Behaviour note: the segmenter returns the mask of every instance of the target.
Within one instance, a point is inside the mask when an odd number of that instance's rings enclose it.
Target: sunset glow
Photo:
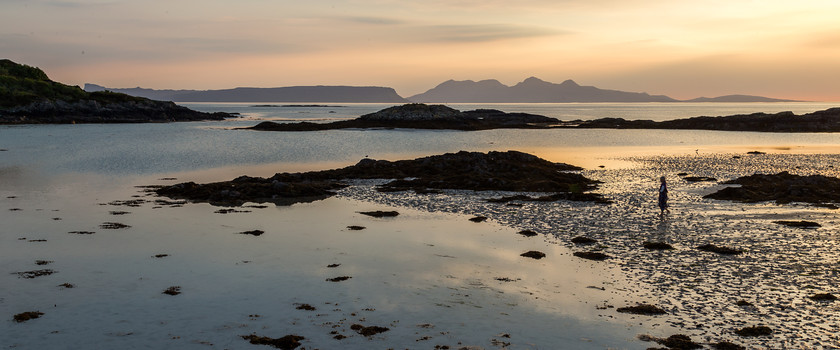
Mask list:
[[[446,80],[497,79],[510,86],[531,76],[557,83],[567,79],[602,88],[667,95],[679,99],[737,94],[820,101],[840,101],[840,2],[808,0],[794,2],[773,0],[687,1],[638,0],[490,1],[401,1],[379,0],[335,1],[220,1],[10,0],[0,5],[0,56],[44,69],[52,79],[74,85],[93,83],[115,88],[140,86],[161,89],[217,89],[241,86],[268,87],[304,85],[389,86],[405,97],[423,92]]]

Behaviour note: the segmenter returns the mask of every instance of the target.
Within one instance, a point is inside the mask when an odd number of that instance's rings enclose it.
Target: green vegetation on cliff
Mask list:
[[[132,101],[138,101],[143,99],[123,94],[104,91],[92,93],[86,92],[77,86],[70,86],[50,80],[46,74],[39,68],[17,63],[7,59],[0,59],[0,107],[5,109],[24,106],[41,101],[58,101],[73,102],[81,100],[92,100],[104,104]]]
[[[226,113],[207,113],[195,111],[171,102],[157,101],[110,91],[87,92],[77,86],[71,86],[50,80],[46,74],[38,68],[16,63],[7,59],[0,59],[0,124],[83,123],[134,123],[211,120],[220,120],[232,116]]]

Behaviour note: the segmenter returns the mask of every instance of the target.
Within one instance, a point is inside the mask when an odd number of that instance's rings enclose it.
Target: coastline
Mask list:
[[[139,150],[156,156],[147,160],[118,147],[114,156],[130,160],[115,165],[99,143],[112,138],[136,148],[111,126],[78,126],[14,127],[6,134],[26,133],[1,145],[7,166],[0,168],[0,217],[14,227],[3,235],[4,284],[16,288],[0,301],[6,320],[3,339],[20,339],[21,347],[69,339],[80,334],[94,335],[98,341],[124,348],[160,343],[204,349],[203,342],[235,348],[254,348],[238,336],[252,333],[279,338],[297,329],[311,330],[310,341],[334,344],[328,329],[352,313],[340,331],[351,343],[386,344],[404,334],[411,348],[436,344],[415,342],[424,335],[453,346],[459,341],[493,347],[492,341],[546,345],[559,328],[596,335],[561,339],[588,348],[645,348],[656,345],[636,339],[641,333],[660,338],[683,332],[702,344],[724,340],[755,347],[833,346],[829,331],[838,324],[833,304],[810,302],[809,295],[820,292],[838,293],[823,282],[831,280],[837,212],[811,207],[732,203],[701,199],[715,184],[678,182],[678,171],[725,180],[750,173],[783,170],[838,176],[833,145],[794,134],[755,138],[752,133],[703,133],[691,139],[678,132],[668,147],[625,144],[570,147],[539,140],[517,145],[520,133],[484,132],[467,137],[454,133],[378,132],[374,136],[403,141],[405,136],[443,136],[479,149],[516,149],[555,161],[584,166],[574,159],[592,160],[582,173],[605,182],[598,191],[618,201],[611,207],[561,202],[545,205],[523,203],[521,208],[484,203],[482,194],[447,193],[435,197],[377,193],[364,186],[352,187],[334,199],[290,207],[240,208],[248,213],[215,213],[218,209],[200,203],[173,207],[150,202],[135,208],[107,204],[145,197],[136,186],[191,181],[226,180],[240,175],[263,176],[279,171],[323,170],[344,162],[341,158],[317,158],[306,163],[248,158],[249,163],[233,163],[225,152],[183,153],[204,143],[171,143]],[[566,258],[579,267],[580,282],[613,270],[608,279],[631,278],[630,287],[601,284],[603,291],[560,279],[560,273],[543,264],[565,265]],[[670,176],[673,206],[668,225],[661,225],[652,199],[646,195],[662,172]],[[568,242],[576,234],[594,237],[614,259],[595,263],[565,254],[583,249]],[[71,143],[61,149],[23,142],[42,132],[58,143],[94,131],[95,136],[78,146],[100,151],[78,155]],[[394,261],[417,259],[415,255],[457,270],[436,275],[415,265],[389,273]],[[615,308],[648,302],[669,310],[669,315],[650,317],[616,313]],[[705,242],[748,249],[745,257],[721,258],[694,249]],[[770,338],[742,338],[731,333],[737,328],[762,323],[777,332]],[[416,319],[404,317],[403,297],[435,304]],[[677,251],[652,254],[640,248],[645,239],[670,239]],[[351,321],[393,329],[368,339],[348,330]],[[797,230],[772,223],[779,220],[810,219],[824,225],[816,230]],[[396,210],[403,213],[394,220],[367,218],[356,213],[367,210]],[[218,142],[225,131],[180,125],[184,129]],[[10,315],[39,309],[45,316],[16,325]],[[131,128],[169,141],[161,125],[137,125]],[[46,268],[59,273],[25,280],[13,273]],[[427,321],[439,310],[463,312],[452,316],[453,323]],[[182,168],[166,161],[167,156],[182,160],[189,156],[205,162]],[[356,133],[331,132],[309,135],[317,140],[354,137]],[[395,160],[410,158],[402,148],[371,156]],[[530,249],[548,252],[548,258],[534,261],[517,255]],[[268,152],[282,148],[275,137],[258,136]],[[755,306],[748,310],[719,295],[737,295]],[[363,242],[387,243],[389,237],[400,240],[378,251]],[[522,329],[491,327],[522,318]],[[524,228],[543,234],[526,240],[515,233]],[[122,230],[100,229],[108,221],[132,226]],[[468,232],[468,239],[447,244],[454,232]],[[729,145],[716,145],[716,135],[738,138]],[[160,293],[170,286],[180,286],[182,295],[170,296]],[[733,279],[733,269],[749,269],[752,274]],[[329,292],[337,293],[315,300],[298,296]],[[287,239],[330,238],[297,245]],[[389,293],[401,287],[416,287],[414,294]],[[486,264],[456,265],[469,259],[488,259]],[[313,313],[295,309],[304,302],[317,307]],[[488,323],[470,323],[465,318],[485,315]],[[414,151],[429,155],[435,150],[410,144]],[[252,145],[244,142],[225,149],[243,148],[254,154]],[[479,214],[489,221],[475,224],[467,219]],[[259,237],[238,234],[250,230],[266,231]],[[340,283],[324,281],[337,276],[353,277]],[[206,162],[207,156],[222,156],[223,163]],[[359,283],[365,278],[377,278],[380,284]],[[351,238],[344,246],[325,242]],[[593,323],[574,321],[595,314]],[[69,234],[73,231],[96,231],[93,235]],[[746,155],[753,150],[768,151],[766,155]],[[62,289],[61,283],[76,283],[76,288]],[[610,132],[606,135],[636,135],[631,132]],[[603,131],[588,131],[579,137],[589,137]],[[365,226],[365,230],[351,231],[349,225]],[[99,305],[110,297],[118,304]],[[325,266],[341,262],[340,271]],[[767,272],[779,279],[759,279]],[[599,334],[605,324],[616,329]],[[41,268],[36,260],[54,261]],[[384,257],[365,261],[366,254]],[[205,305],[225,305],[218,311]],[[64,323],[78,319],[71,329]],[[415,327],[429,322],[434,328]],[[552,312],[555,302],[564,307]],[[698,271],[696,263],[710,268]]]

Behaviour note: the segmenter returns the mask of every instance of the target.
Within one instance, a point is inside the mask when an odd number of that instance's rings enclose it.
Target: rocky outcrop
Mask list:
[[[840,108],[829,109],[801,115],[797,115],[791,112],[782,112],[773,114],[761,113],[714,117],[706,116],[657,122],[646,120],[626,120],[619,118],[605,118],[589,121],[581,121],[574,127],[586,128],[635,129],[683,129],[706,130],[745,131],[772,132],[840,132]]]
[[[759,174],[747,176],[724,182],[722,183],[740,185],[740,187],[728,187],[707,195],[703,198],[735,201],[749,203],[768,201],[774,201],[778,204],[785,204],[794,202],[809,203],[822,205],[828,203],[840,203],[840,179],[818,175],[804,176],[794,175],[787,172],[769,175]]]
[[[640,129],[679,129],[778,132],[840,132],[840,108],[834,108],[801,115],[785,112],[773,114],[758,113],[747,115],[737,115],[721,117],[698,117],[657,122],[649,120],[627,120],[620,118],[604,118],[587,121],[576,120],[566,121],[544,116],[524,113],[509,113],[497,110],[483,109],[462,112],[442,105],[429,105],[416,103],[392,107],[354,119],[325,123],[314,123],[310,122],[288,123],[264,122],[245,129],[271,131],[312,131],[341,129],[402,128],[421,129],[480,130],[512,128],[524,129],[575,128]],[[714,181],[714,178],[698,177],[688,177],[685,181]]]
[[[339,169],[301,173],[279,173],[269,178],[262,178],[243,176],[231,181],[205,184],[197,184],[190,182],[160,188],[156,190],[157,194],[170,197],[220,205],[241,205],[247,202],[269,202],[284,204],[322,199],[332,195],[339,189],[346,186],[344,179],[396,179],[378,187],[381,192],[413,190],[419,193],[427,193],[431,190],[449,189],[483,191],[487,190],[525,192],[555,192],[559,193],[592,191],[599,183],[572,171],[581,169],[564,163],[554,163],[529,154],[515,151],[482,153],[462,151],[410,160],[392,161],[364,159],[355,165]]]
[[[195,111],[171,102],[157,101],[142,99],[105,103],[91,99],[85,99],[71,102],[58,100],[44,100],[23,106],[0,111],[0,124],[43,124],[96,123],[132,123],[219,120],[232,116],[226,113],[207,113]]]
[[[457,130],[482,130],[507,128],[536,129],[547,128],[561,122],[557,119],[538,115],[523,113],[508,113],[497,110],[482,109],[463,112],[441,105],[408,104],[387,108],[377,112],[360,116],[359,118],[328,123],[314,123],[310,122],[288,123],[263,122],[247,129],[269,131],[310,131],[357,128],[361,129],[378,128],[442,129]]]
[[[78,123],[130,123],[209,120],[219,120],[231,116],[225,113],[205,113],[191,110],[170,102],[156,101],[108,91],[87,92],[76,86],[71,86],[53,81],[40,69],[17,63],[7,59],[0,59],[0,124]]]

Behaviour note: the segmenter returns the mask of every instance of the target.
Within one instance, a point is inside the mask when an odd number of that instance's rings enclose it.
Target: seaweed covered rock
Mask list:
[[[264,336],[259,336],[255,334],[245,335],[240,337],[248,341],[252,344],[259,345],[268,345],[278,349],[289,350],[295,349],[301,345],[300,340],[306,339],[302,336],[294,335],[289,335],[279,338],[272,338]]]
[[[201,202],[208,202],[215,205],[241,205],[247,202],[272,202],[279,205],[323,199],[333,195],[337,190],[347,186],[344,181],[350,179],[396,179],[379,187],[380,192],[413,190],[419,193],[446,189],[484,191],[544,192],[555,193],[560,196],[551,199],[594,200],[601,197],[563,196],[567,194],[578,194],[596,189],[598,182],[587,178],[575,171],[581,169],[567,164],[551,162],[529,154],[515,151],[482,153],[461,151],[411,160],[392,161],[364,159],[354,165],[339,169],[298,173],[279,173],[269,178],[242,176],[231,181],[202,184],[188,182],[160,188],[155,190],[158,195]]]
[[[665,310],[656,306],[648,304],[639,304],[635,306],[622,307],[615,310],[622,313],[626,313],[642,315],[659,315],[666,314]]]
[[[840,201],[840,179],[819,175],[802,176],[791,174],[787,172],[782,172],[770,175],[758,174],[742,177],[724,182],[722,184],[729,184],[742,185],[738,187],[728,187],[707,195],[703,198],[735,201],[749,203],[768,201],[774,201],[778,204],[786,204],[794,202],[800,202],[816,204],[833,203]]]

